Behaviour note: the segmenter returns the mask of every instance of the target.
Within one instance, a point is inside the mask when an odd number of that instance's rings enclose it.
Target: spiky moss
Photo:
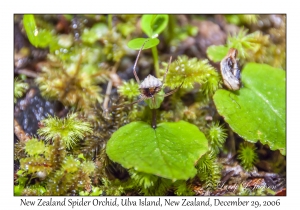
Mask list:
[[[81,121],[83,120],[76,119],[77,115],[76,113],[71,113],[73,114],[69,114],[66,118],[62,119],[60,119],[54,116],[54,117],[50,116],[42,121],[43,127],[39,129],[37,133],[47,141],[57,137],[61,139],[64,142],[68,149],[69,149],[79,140],[84,138],[85,134],[91,133],[92,131],[91,125],[87,122]]]
[[[181,196],[190,196],[195,195],[195,194],[194,190],[193,192],[189,185],[186,181],[179,180],[175,182],[174,185],[176,189],[174,192],[176,195]]]
[[[223,125],[219,125],[219,122],[213,122],[212,125],[209,126],[208,138],[210,143],[210,147],[212,151],[214,151],[215,154],[218,154],[221,148],[222,148],[225,141],[227,137],[226,128],[225,130]]]
[[[250,171],[252,170],[255,163],[257,162],[258,158],[256,151],[255,153],[256,148],[254,144],[247,142],[245,142],[241,144],[238,150],[238,156],[237,158],[242,162],[240,162],[242,166],[245,170]]]
[[[192,88],[196,83],[201,84],[202,91],[206,96],[210,96],[217,90],[219,85],[220,77],[215,68],[209,64],[207,59],[203,60],[198,60],[197,58],[193,58],[189,59],[187,56],[183,55],[178,57],[175,61],[170,64],[169,70],[168,74],[166,78],[165,85],[171,88],[175,88],[180,86],[184,82],[181,88],[187,88],[185,89]],[[164,64],[166,69],[167,64]],[[160,70],[163,72],[166,70]]]
[[[97,68],[94,64],[86,63],[82,63],[83,60],[87,60],[88,53],[82,50],[81,54],[76,56],[71,56],[73,60],[69,59],[71,60],[64,61],[58,57],[50,54],[48,56],[48,63],[42,67],[42,73],[37,77],[35,81],[38,85],[42,95],[47,98],[54,99],[61,101],[65,106],[72,106],[76,105],[80,109],[84,109],[88,108],[93,105],[97,102],[101,103],[104,97],[100,95],[101,89],[97,84],[100,77],[101,77],[101,72],[96,74]]]
[[[196,166],[197,170],[198,168],[198,172],[197,174],[200,180],[204,183],[203,187],[208,190],[212,190],[216,188],[220,180],[221,176],[221,169],[220,165],[217,160],[215,153],[211,151],[210,151],[201,157]]]
[[[53,139],[53,145],[48,144],[41,146],[42,141],[37,141],[36,139],[32,139],[26,142],[25,148],[26,152],[29,156],[25,158],[20,159],[20,170],[17,172],[18,176],[17,182],[18,184],[15,188],[15,194],[20,195],[75,195],[87,187],[91,185],[91,181],[90,176],[95,172],[95,164],[91,161],[86,161],[84,157],[80,157],[76,158],[71,155],[66,155],[66,150],[64,146],[64,142],[57,138]],[[29,176],[42,184],[30,185],[26,184]]]
[[[14,81],[14,103],[16,103],[17,99],[18,98],[22,97],[25,92],[26,92],[29,87],[30,86],[26,83],[22,82],[19,78],[15,78]]]
[[[114,30],[110,30],[102,39],[104,43],[104,46],[103,51],[106,56],[107,59],[115,62],[119,62],[121,59],[126,53],[126,51],[128,48],[126,45],[126,40],[123,39],[119,33],[118,33]]]
[[[139,172],[136,171],[132,169],[130,170],[129,171],[130,175],[133,182],[133,186],[139,190],[143,195],[148,196],[154,195],[157,196],[161,196],[166,194],[167,190],[171,187],[172,183],[172,180],[156,176],[156,175]]]
[[[138,84],[132,79],[127,82],[125,82],[120,86],[118,87],[118,91],[120,95],[128,98],[129,99],[133,99],[138,96],[140,95],[139,88]]]

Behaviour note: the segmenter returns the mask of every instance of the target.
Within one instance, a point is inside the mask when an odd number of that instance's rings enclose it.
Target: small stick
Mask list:
[[[37,78],[38,76],[38,74],[34,72],[29,69],[21,69],[17,70],[18,75],[19,74],[22,74],[28,76],[28,77]]]
[[[169,68],[172,58],[172,55],[169,60],[169,61],[166,72],[165,72],[162,83],[166,82],[165,81],[166,76],[168,72]]]
[[[141,52],[144,46],[148,40],[146,40],[143,44],[140,50],[139,51],[134,65],[133,70],[134,75],[138,83],[139,85],[140,83],[140,81],[137,75],[136,70],[136,66]]]
[[[108,86],[107,87],[105,96],[103,104],[103,110],[107,110],[108,109],[109,97],[111,93],[112,87],[112,85],[113,83],[111,78],[108,83]],[[118,67],[120,63],[121,62],[118,62],[113,66],[112,73],[116,73]]]
[[[32,138],[27,134],[25,132],[16,119],[14,119],[14,132],[15,134],[18,138],[20,142],[25,142],[29,140],[30,139]]]

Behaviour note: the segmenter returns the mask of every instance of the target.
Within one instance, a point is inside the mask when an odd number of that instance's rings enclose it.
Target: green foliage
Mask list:
[[[208,63],[208,60],[199,60],[196,58],[192,58],[190,59],[186,56],[179,56],[176,61],[172,62],[170,65],[168,75],[166,78],[165,85],[171,88],[175,88],[181,85],[182,82],[184,81],[182,88],[191,88],[197,83],[202,85],[201,90],[206,96],[210,96],[217,90],[219,85],[220,77],[215,68]],[[168,64],[164,64],[165,66]]]
[[[164,99],[164,95],[165,95],[163,91],[160,91],[160,92],[156,94],[153,98],[147,99],[145,101],[151,110],[152,109],[159,109],[160,106]]]
[[[117,180],[111,181],[105,178],[102,178],[101,181],[103,185],[102,185],[99,187],[105,195],[112,196],[120,196],[124,194],[125,192],[125,190],[121,183]]]
[[[137,171],[156,175],[173,180],[185,180],[192,177],[196,174],[196,169],[194,168],[194,164],[208,149],[207,141],[203,133],[195,126],[184,121],[180,121],[175,123],[160,123],[155,130],[145,122],[134,122],[122,127],[114,133],[109,141],[108,140],[106,151],[110,159],[119,163],[126,168],[133,168]]]
[[[207,54],[208,58],[214,62],[219,62],[227,55],[228,51],[230,48],[226,46],[222,45],[214,46],[216,45],[212,45],[207,48]]]
[[[92,186],[92,190],[91,192],[85,191],[80,191],[79,194],[81,196],[98,196],[102,194],[104,192],[98,187]]]
[[[97,102],[102,102],[102,97],[104,97],[100,95],[101,88],[97,85],[99,78],[95,75],[97,70],[91,65],[87,64],[82,66],[82,59],[89,59],[86,57],[82,58],[82,55],[76,56],[71,58],[74,59],[73,63],[68,64],[65,62],[59,61],[58,57],[53,56],[49,56],[53,63],[49,66],[44,66],[40,75],[36,78],[36,82],[39,86],[40,89],[43,96],[47,98],[60,100],[63,104],[67,106],[76,105],[80,108],[84,109],[89,107],[93,105]],[[84,55],[88,56],[88,53],[84,53]]]
[[[257,23],[259,16],[260,15],[252,15],[246,14],[248,15],[242,14],[244,15],[239,14],[236,14],[232,15],[225,15],[226,20],[230,23],[237,25],[248,24],[253,24]]]
[[[21,80],[17,78],[15,78],[14,81],[14,103],[16,103],[17,99],[18,98],[22,97],[25,92],[26,92],[29,87],[30,86],[26,83],[21,82]]]
[[[15,188],[15,195],[67,195],[77,193],[81,191],[91,183],[90,177],[95,170],[95,164],[91,161],[83,161],[83,159],[75,158],[71,155],[67,155],[63,143],[59,138],[55,138],[53,144],[53,145],[48,144],[41,146],[42,141],[37,141],[37,139],[32,139],[27,142],[25,148],[29,156],[20,159],[20,169],[17,174],[18,176],[17,182],[18,184]],[[36,180],[36,185],[29,185],[28,178],[29,174],[31,178]]]
[[[139,50],[145,42],[145,44],[143,48],[144,50],[150,48],[157,46],[159,43],[159,39],[157,38],[135,38],[137,39],[130,40],[127,45],[128,47],[132,49]]]
[[[160,15],[144,15],[142,16],[141,25],[142,29],[147,36],[151,38],[154,38],[158,36],[166,27],[168,23],[168,15],[158,14]]]
[[[211,150],[215,152],[215,154],[218,154],[219,152],[223,147],[223,145],[227,137],[227,135],[226,130],[225,130],[223,125],[219,125],[219,122],[214,123],[214,121],[211,126],[209,128],[208,138],[209,140]]]
[[[237,192],[225,194],[228,196],[228,195],[241,196],[271,196],[276,194],[273,190],[267,187],[259,187],[254,189],[250,189],[245,187],[241,184],[240,184],[237,189]]]
[[[43,154],[46,148],[45,147],[44,142],[37,140],[39,139],[34,138],[30,140],[25,143],[25,150],[28,155],[32,156],[36,155]]]
[[[127,82],[123,82],[123,84],[122,85],[118,87],[118,93],[122,96],[124,96],[128,98],[129,99],[133,99],[138,96],[140,95],[139,87],[137,83],[136,84],[135,80],[132,79]]]
[[[158,54],[156,46],[157,45],[159,44],[159,40],[156,38],[166,27],[168,23],[168,15],[144,15],[143,14],[141,23],[142,29],[147,35],[150,39],[141,38],[137,38],[133,40],[129,41],[128,46],[129,47],[133,49],[140,49],[145,42],[147,40],[148,40],[144,47],[146,47],[143,49],[151,48],[153,57],[155,70],[156,72],[156,76],[159,77],[159,69],[158,58]]]
[[[258,157],[255,151],[256,150],[255,145],[248,142],[244,142],[246,143],[241,144],[238,151],[238,158],[241,162],[242,167],[246,170],[249,171],[251,171],[252,170],[255,163],[257,162],[258,158]]]
[[[234,48],[237,49],[239,54],[242,59],[251,59],[251,57],[256,56],[257,56],[256,53],[259,53],[262,48],[267,44],[268,40],[268,36],[264,36],[261,32],[257,31],[249,34],[247,34],[248,30],[246,29],[241,29],[238,34],[234,35],[235,36],[228,35],[227,42],[225,46],[221,45],[217,46],[213,45],[208,47],[207,51],[207,55],[209,59],[215,62],[219,62],[220,61],[225,57],[227,53],[230,48]]]
[[[52,36],[51,32],[45,29],[38,28],[35,21],[34,15],[30,14],[25,14],[23,17],[23,24],[28,38],[30,42],[33,46],[38,47],[44,48],[48,46],[52,41]]]
[[[178,196],[190,196],[195,195],[195,192],[191,190],[191,189],[187,184],[187,182],[183,181],[179,181],[181,180],[177,181],[174,184],[176,188],[175,192],[174,193]]]
[[[108,31],[108,29],[106,25],[102,23],[98,23],[94,25],[93,25],[91,29],[89,29],[85,28],[81,37],[82,41],[88,44],[93,44],[105,35]]]
[[[216,158],[216,156],[214,152],[210,151],[201,157],[197,164],[198,173],[197,174],[201,181],[204,182],[204,189],[212,190],[216,188],[220,180],[221,176],[221,168]]]
[[[87,122],[81,121],[83,120],[76,119],[77,115],[76,113],[71,113],[73,114],[69,114],[66,118],[62,119],[60,119],[54,116],[54,117],[50,116],[42,121],[43,127],[38,130],[38,134],[43,137],[44,137],[46,141],[48,141],[55,138],[60,138],[66,145],[69,150],[74,144],[81,139],[83,139],[85,135],[92,132],[91,125]]]
[[[132,170],[129,170],[132,180],[133,184],[142,194],[146,196],[161,195],[165,195],[168,189],[172,185],[172,181],[155,175],[136,171],[137,170],[130,169]]]
[[[126,54],[127,47],[126,44],[126,40],[122,39],[121,35],[115,31],[113,30],[109,31],[108,32],[102,39],[104,43],[104,47],[103,51],[106,56],[107,60],[113,61],[116,62],[120,62],[122,57]]]
[[[285,155],[286,151],[286,80],[285,71],[262,64],[248,63],[242,71],[242,81],[243,87],[238,91],[233,92],[221,89],[216,92],[213,98],[217,109],[220,114],[230,126],[232,130],[248,141],[253,143],[259,140],[264,144],[268,144],[272,150],[280,149],[281,154]]]
[[[207,54],[210,59],[215,62],[222,60],[230,48],[238,48],[241,65],[247,64],[242,74],[242,88],[235,92],[219,90],[221,78],[216,69],[205,60],[200,60],[180,54],[190,42],[183,42],[186,38],[197,35],[199,29],[192,20],[214,18],[213,16],[161,15],[20,15],[27,37],[33,46],[41,48],[49,48],[48,59],[38,63],[38,75],[35,81],[39,86],[42,96],[48,99],[59,100],[68,109],[78,111],[62,119],[50,116],[41,122],[41,127],[38,131],[40,139],[35,138],[15,144],[15,161],[20,163],[20,168],[15,175],[14,194],[30,196],[58,196],[62,195],[101,196],[140,195],[153,196],[174,194],[180,196],[194,195],[194,186],[200,179],[203,189],[215,190],[221,178],[221,167],[217,156],[220,151],[228,151],[224,144],[227,135],[226,130],[215,119],[215,107],[210,99],[214,94],[214,101],[219,113],[236,133],[247,141],[253,142],[260,141],[285,155],[285,76],[269,66],[246,63],[251,62],[268,63],[275,67],[285,68],[285,23],[270,29],[264,29],[264,34],[258,31],[248,34],[247,29],[241,29],[236,35],[228,35],[226,45],[208,47]],[[162,79],[168,64],[164,63],[164,68],[160,71],[158,53],[170,53],[178,56],[178,60],[172,62],[162,90],[152,99],[145,100],[146,106],[133,105],[123,107],[119,105],[132,103],[140,93],[138,84],[131,79],[118,87],[119,98],[114,97],[116,84],[112,76],[130,67],[133,53],[128,47],[138,51],[145,42],[143,49],[151,48],[156,77]],[[253,144],[247,143],[239,145],[238,158],[245,169],[250,171],[258,158]],[[228,22],[240,25],[249,25],[257,22],[259,15],[225,15]],[[113,84],[110,97],[112,107],[105,117],[102,113],[102,105],[106,84],[109,79]],[[275,192],[265,188],[254,190],[243,189],[241,185],[235,195],[274,195]],[[285,170],[285,157],[276,155],[277,159],[267,160],[274,173],[279,173]],[[30,86],[16,78],[14,86],[14,102],[25,93]],[[16,51],[16,58],[28,58],[36,63],[35,52],[28,49]],[[141,53],[141,66],[149,68],[139,72],[143,77],[147,71],[152,73],[152,69],[143,63],[150,60],[147,54]],[[154,130],[149,124],[152,110],[156,109],[158,126]],[[164,94],[180,86],[179,90],[170,97],[164,99]],[[188,53],[197,53],[198,47],[192,47]],[[198,36],[185,41],[198,40],[202,38]],[[162,42],[158,50],[157,45]]]

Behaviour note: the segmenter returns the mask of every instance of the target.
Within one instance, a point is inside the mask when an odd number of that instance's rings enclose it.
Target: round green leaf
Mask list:
[[[285,155],[286,145],[286,80],[285,71],[264,64],[248,63],[242,71],[242,79],[243,87],[238,91],[233,92],[225,90],[217,90],[214,96],[214,101],[218,111],[224,117],[225,121],[229,124],[232,130],[248,141],[252,142],[256,142],[259,140],[264,144],[268,144],[272,150],[279,149],[282,154]]]
[[[154,129],[148,124],[144,122],[133,122],[122,127],[114,133],[109,141],[108,140],[106,151],[110,159],[119,163],[126,168],[133,168],[138,171],[153,174],[174,180],[186,180],[194,176],[197,172],[194,166],[200,157],[208,151],[208,143],[203,133],[194,125],[184,121],[180,121],[178,122],[167,122],[158,124],[156,129]]]
[[[208,58],[214,62],[219,62],[227,55],[229,48],[222,45],[216,46],[217,45],[212,45],[207,48],[207,54]]]
[[[128,47],[135,50],[139,50],[142,46],[145,43],[144,47],[142,48],[144,49],[148,49],[158,45],[159,43],[159,39],[155,38],[151,39],[147,38],[138,38],[134,39],[128,42]],[[149,40],[146,43],[145,42],[147,40]]]
[[[143,15],[142,17],[141,24],[142,30],[146,33],[148,37],[154,38],[158,36],[166,27],[168,23],[168,15],[158,14],[160,15]]]

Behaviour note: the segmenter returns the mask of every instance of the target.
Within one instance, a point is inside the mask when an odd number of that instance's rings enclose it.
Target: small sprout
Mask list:
[[[241,162],[242,167],[246,170],[249,171],[251,171],[252,170],[254,165],[257,161],[258,160],[258,156],[256,152],[255,151],[256,149],[254,144],[248,142],[244,142],[244,143],[240,145],[240,147],[238,151],[238,158]]]
[[[227,135],[226,130],[225,130],[223,125],[219,125],[219,122],[215,123],[214,123],[210,126],[209,133],[210,146],[211,148],[216,154],[219,153],[219,152],[223,145],[227,137]]]
[[[79,140],[84,138],[85,134],[90,133],[92,133],[92,129],[90,124],[87,122],[82,121],[78,119],[76,119],[77,115],[76,113],[72,113],[74,114],[69,114],[66,118],[62,119],[60,119],[54,116],[54,117],[50,116],[46,119],[42,120],[42,122],[44,126],[38,130],[38,134],[44,137],[46,141],[48,141],[55,138],[55,137],[59,137],[66,145],[69,150],[78,140]]]
[[[22,96],[26,91],[29,87],[27,83],[25,83],[21,82],[18,78],[15,78],[14,83],[14,103],[16,103],[17,99],[18,98],[22,97]]]
[[[142,30],[146,33],[148,37],[155,38],[167,27],[168,23],[168,15],[161,14],[157,15],[150,15],[146,14],[142,16],[141,24]]]
[[[122,97],[123,96],[124,96],[128,98],[128,99],[132,99],[135,98],[135,97],[140,95],[139,87],[137,83],[132,79],[127,82],[125,82],[120,86],[118,87],[118,91]]]

